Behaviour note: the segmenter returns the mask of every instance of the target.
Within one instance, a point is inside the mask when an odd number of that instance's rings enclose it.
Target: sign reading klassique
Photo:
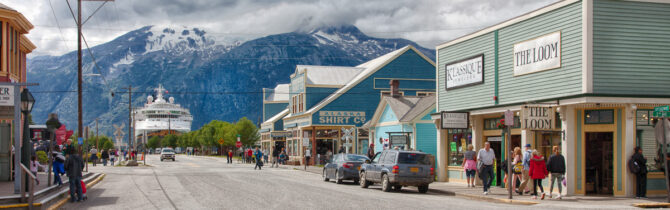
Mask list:
[[[529,40],[517,43],[514,46],[514,76],[518,76],[561,67],[561,32],[560,31],[545,35]]]
[[[445,65],[445,85],[447,90],[455,88],[483,83],[484,67],[484,54],[478,55],[454,62]]]
[[[554,129],[555,121],[556,116],[554,107],[539,106],[533,105],[527,105],[522,108],[522,112],[521,127],[522,129],[535,130],[550,130]]]
[[[7,86],[0,86],[0,106],[14,106],[14,86],[9,85]]]
[[[465,112],[442,112],[441,115],[442,129],[466,129],[468,128],[469,120],[469,113]]]

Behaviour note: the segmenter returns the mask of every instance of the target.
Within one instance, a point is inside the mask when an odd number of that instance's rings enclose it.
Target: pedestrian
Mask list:
[[[266,149],[264,150],[263,151],[263,159],[264,161],[262,162],[268,162],[268,150]]]
[[[341,154],[346,152],[346,151],[343,145],[341,145],[338,151],[338,154]]]
[[[109,158],[109,151],[107,150],[103,150],[101,153],[102,163],[103,161],[103,166],[106,166]]]
[[[285,165],[286,153],[283,151],[282,151],[279,156],[279,164],[284,165]]]
[[[306,171],[308,164],[309,166],[311,155],[311,151],[308,147],[305,151],[304,158],[305,156],[305,168],[304,168]]]
[[[65,158],[59,150],[61,149],[57,148],[56,149],[52,154],[53,159],[52,166],[52,170],[54,174],[54,184],[58,184],[58,186],[62,186],[62,182],[61,175],[65,174],[64,166]]]
[[[372,160],[375,154],[374,145],[374,143],[371,143],[368,148],[367,153],[368,158],[371,160]]]
[[[472,144],[471,144],[467,146],[467,150],[464,154],[463,164],[463,168],[465,169],[468,187],[475,187],[475,183],[476,165],[477,165],[476,161],[476,152],[472,150],[474,148]]]
[[[488,195],[491,184],[493,180],[493,168],[494,160],[496,159],[494,150],[490,147],[490,143],[486,142],[484,148],[480,149],[477,155],[477,160],[479,161],[478,165],[482,165],[479,168],[480,178],[482,179],[484,195]]]
[[[128,151],[127,150],[123,150],[124,159],[125,161],[129,160],[127,159],[128,155]]]
[[[37,157],[34,155],[32,156],[31,157],[30,166],[30,170],[32,174],[36,177],[36,185],[39,185],[39,179],[37,179],[38,175],[38,170],[41,166],[43,169],[43,166],[37,161]]]
[[[523,166],[522,177],[522,182],[519,188],[519,195],[521,195],[524,193],[529,193],[529,188],[528,184],[530,181],[529,173],[530,167],[530,160],[532,155],[531,146],[530,144],[526,144],[524,149],[525,149],[523,154],[522,161]]]
[[[516,188],[518,183],[516,182],[521,182],[523,179],[523,172],[524,168],[523,163],[523,155],[520,147],[515,147],[513,151],[512,171],[513,173],[512,182],[512,186],[516,187],[515,192],[517,193],[521,196],[522,192],[520,188]]]
[[[552,198],[552,194],[555,180],[558,186],[558,190],[559,194],[556,198],[561,200],[562,188],[562,183],[564,179],[564,175],[566,170],[565,159],[560,153],[558,146],[553,146],[552,150],[553,154],[549,158],[547,164],[547,169],[550,173],[551,177],[550,178],[551,181],[549,193],[549,198]]]
[[[331,160],[332,156],[333,158],[333,153],[329,148],[326,153],[326,160]]]
[[[271,150],[272,152],[271,157],[272,155],[272,163],[271,168],[277,166],[278,168],[278,158],[279,154],[278,153],[278,149],[273,146]]]
[[[97,154],[98,152],[95,146],[93,146],[91,150],[89,152],[91,156],[90,158],[93,163],[93,166],[97,166],[96,165],[98,158]]]
[[[532,157],[530,162],[530,166],[529,175],[532,180],[533,184],[533,199],[537,199],[538,194],[537,193],[537,188],[539,187],[541,191],[541,200],[545,199],[545,195],[542,184],[542,180],[548,175],[547,166],[546,168],[545,158],[538,153],[535,149],[532,153]]]
[[[230,164],[232,163],[233,155],[233,153],[231,149],[229,149],[228,152],[227,159],[227,163]]]
[[[114,150],[113,149],[110,153],[110,158],[111,166],[114,166],[114,164],[116,157],[116,151]]]
[[[68,150],[68,157],[64,165],[67,175],[69,179],[70,187],[70,198],[71,198],[70,202],[80,201],[83,199],[82,192],[81,184],[80,184],[82,176],[82,171],[84,167],[83,161],[81,157],[73,150]]]
[[[254,169],[255,171],[257,167],[260,171],[262,169],[263,163],[262,159],[263,155],[263,152],[257,146],[254,156],[255,156],[255,161],[256,163]]]
[[[252,162],[253,152],[250,147],[249,149],[248,147],[247,152],[247,163],[251,163]]]
[[[629,162],[629,167],[634,167],[632,171],[636,176],[637,187],[636,194],[636,198],[640,199],[643,198],[647,198],[646,195],[647,188],[646,190],[647,175],[648,171],[646,165],[647,159],[642,155],[643,150],[639,147],[635,147],[634,152],[631,158],[632,166],[631,166]]]

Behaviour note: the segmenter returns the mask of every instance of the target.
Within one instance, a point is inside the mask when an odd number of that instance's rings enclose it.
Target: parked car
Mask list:
[[[161,155],[160,160],[163,161],[165,159],[172,159],[170,160],[175,161],[175,155],[176,157],[174,150],[170,148],[163,148],[161,151]]]
[[[357,185],[359,180],[359,171],[360,167],[366,160],[369,161],[369,160],[366,156],[354,154],[336,154],[328,161],[323,170],[322,175],[324,181],[330,181],[332,178],[337,184],[341,184],[343,180],[353,180]]]
[[[376,154],[371,161],[367,161],[362,165],[359,173],[360,185],[363,189],[375,183],[382,183],[382,191],[389,192],[392,188],[396,191],[400,191],[403,186],[417,186],[420,193],[426,193],[429,188],[429,184],[434,181],[434,156],[422,152],[414,151],[385,150]]]

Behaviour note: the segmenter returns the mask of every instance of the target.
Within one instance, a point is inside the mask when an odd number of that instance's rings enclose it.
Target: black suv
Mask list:
[[[392,187],[396,191],[400,191],[403,186],[417,186],[420,193],[426,193],[428,190],[428,185],[434,181],[434,156],[421,152],[413,151],[385,150],[376,154],[371,161],[367,161],[361,167],[359,172],[360,186],[365,188],[374,183],[382,183],[382,190],[386,192],[390,191]]]

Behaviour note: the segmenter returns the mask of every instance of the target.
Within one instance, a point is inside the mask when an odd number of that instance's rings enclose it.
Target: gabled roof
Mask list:
[[[274,89],[272,95],[271,95],[265,100],[268,101],[288,101],[289,99],[289,84],[278,84]]]
[[[0,3],[0,9],[3,9],[12,11],[16,11],[16,10],[2,3]]]
[[[289,109],[285,109],[274,116],[270,118],[264,122],[263,121],[262,125],[265,124],[275,123],[277,121],[281,119],[289,113]]]
[[[409,50],[413,50],[419,55],[431,64],[436,65],[432,60],[428,58],[411,45],[407,45],[407,46],[384,55],[364,63],[355,67],[364,68],[364,70],[341,88],[336,91],[307,111],[303,114],[310,114],[314,113],[327,105],[370,76],[402,54]]]
[[[436,96],[402,96],[398,97],[384,96],[381,100],[371,121],[369,126],[373,126],[376,124],[387,105],[396,116],[399,122],[411,122],[422,116],[420,115],[431,109],[432,109],[436,103]]]
[[[325,66],[303,65],[296,65],[296,71],[298,74],[306,72],[306,85],[344,85],[357,75],[365,69],[363,68],[354,67],[338,66]]]

